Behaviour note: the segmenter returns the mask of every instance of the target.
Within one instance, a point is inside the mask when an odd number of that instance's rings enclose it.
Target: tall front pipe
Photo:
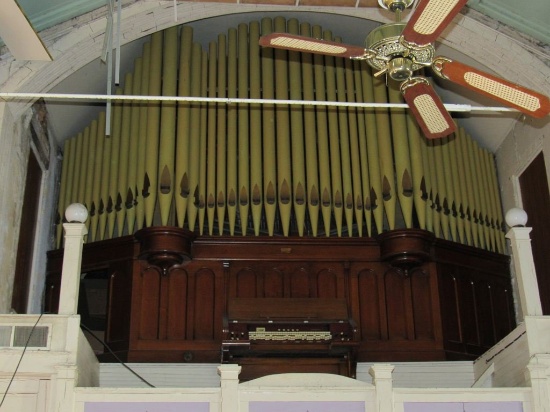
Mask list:
[[[115,233],[115,228],[117,220],[117,212],[122,206],[122,198],[119,191],[119,177],[118,170],[120,154],[122,123],[122,101],[117,101],[113,106],[112,125],[112,133],[110,138],[111,142],[111,151],[109,159],[111,160],[109,179],[109,194],[106,207],[107,217],[107,228],[106,237],[110,239],[114,237]],[[123,95],[123,89],[119,88],[115,91],[117,95]]]
[[[369,191],[364,195],[368,196],[365,202],[365,208],[372,213],[378,234],[383,232],[383,212],[384,206],[382,198],[382,186],[381,171],[377,133],[376,115],[374,109],[365,109],[365,127],[367,143],[367,157],[370,181]],[[370,102],[375,101],[374,94],[373,78],[370,67],[363,60],[360,64],[363,98],[363,102]]]
[[[139,108],[139,132],[137,136],[138,142],[136,188],[136,226],[137,230],[142,229],[145,223],[145,206],[144,199],[145,195],[146,173],[147,133],[147,124],[148,116],[147,116],[149,104],[140,101]],[[144,43],[143,50],[142,74],[140,87],[142,95],[149,95],[150,60],[151,56],[151,42]]]
[[[238,166],[238,184],[236,193],[238,201],[238,207],[241,224],[241,234],[246,236],[248,227],[248,216],[250,208],[250,164],[251,160],[250,153],[250,141],[252,138],[250,131],[253,126],[248,124],[251,119],[250,110],[251,106],[247,104],[238,104]],[[238,98],[249,98],[249,87],[252,88],[252,75],[256,76],[255,83],[259,84],[258,74],[249,72],[249,50],[248,25],[241,23],[238,27]],[[254,40],[258,49],[257,39]],[[259,57],[256,54],[256,61]],[[251,37],[250,42],[253,41]]]
[[[230,105],[227,109],[227,185],[226,189],[227,197],[227,215],[229,223],[229,234],[233,236],[235,232],[237,214],[238,172],[238,119],[239,105]],[[238,33],[236,29],[230,29],[228,36],[228,57],[227,72],[228,98],[237,98],[238,72]],[[218,224],[220,228],[219,233],[223,235],[223,225]]]
[[[382,188],[381,197],[381,201],[383,201],[389,228],[391,230],[395,229],[396,198],[395,191],[395,177],[393,161],[393,156],[389,115],[387,109],[376,109],[376,121],[380,164],[381,184]],[[388,101],[387,96],[387,89],[383,79],[379,78],[373,78],[374,92],[374,98],[376,103],[384,103]]]
[[[201,143],[200,139],[201,135],[201,109],[202,105],[199,103],[192,103],[190,111],[190,138],[189,153],[188,157],[189,161],[189,168],[188,193],[189,199],[187,205],[187,215],[189,230],[194,231],[195,229],[198,212],[199,184],[201,157],[200,149]],[[198,97],[201,95],[202,71],[202,59],[203,53],[200,44],[193,42],[192,51],[191,82],[191,96]]]
[[[175,184],[174,192],[175,198],[175,212],[178,227],[183,227],[186,220],[186,213],[190,195],[189,180],[189,158],[191,125],[191,102],[178,102],[177,111],[177,132],[176,147]],[[179,68],[178,77],[178,96],[191,96],[191,64],[193,45],[193,28],[183,25],[180,36]]]
[[[138,179],[137,175],[138,167],[137,161],[138,157],[139,147],[140,108],[138,99],[131,102],[131,121],[129,141],[129,146],[128,178],[126,188],[126,207],[127,229],[129,234],[134,233],[136,217],[136,207],[138,200],[138,195],[137,191]],[[134,77],[132,85],[132,95],[141,95],[141,87],[143,72],[143,59],[140,57],[135,60],[134,67]]]
[[[163,226],[168,225],[171,208],[173,201],[175,189],[175,181],[174,177],[175,163],[176,137],[176,102],[162,102],[160,123],[158,172],[158,198],[160,213],[160,221]],[[174,26],[164,31],[164,39],[162,73],[162,96],[173,96],[177,95],[178,31],[178,27]]]
[[[117,202],[119,206],[116,211],[117,227],[117,237],[122,236],[128,203],[128,171],[130,144],[131,113],[132,109],[132,101],[123,102],[120,142],[120,153],[118,165],[118,189]],[[133,73],[127,73],[125,77],[124,94],[131,94],[133,89]]]
[[[306,177],[305,170],[304,133],[304,108],[297,106],[290,106],[291,126],[292,168],[292,193],[294,212],[299,236],[303,236],[305,226],[307,195]],[[301,53],[294,51],[289,51],[288,55],[289,61],[290,100],[298,100],[303,98],[302,90],[304,89],[301,74]],[[295,18],[288,21],[288,32],[292,34],[299,34],[300,30],[299,23]]]
[[[275,133],[275,108],[273,104],[264,104],[262,107],[262,131],[263,153],[264,210],[269,235],[273,237],[277,205],[276,200],[277,195],[276,176],[276,161],[274,157],[276,156]],[[261,48],[262,97],[265,99],[274,99],[274,73],[273,62],[274,50],[270,48]],[[261,25],[262,35],[266,35],[272,33],[272,22],[270,18],[262,18]]]
[[[332,194],[330,176],[329,139],[327,129],[328,121],[327,108],[319,106],[316,108],[317,134],[317,140],[318,150],[317,148],[319,171],[319,187],[321,210],[325,234],[326,236],[330,236],[330,232],[332,209]],[[314,66],[315,88],[315,99],[322,101],[327,100],[326,89],[326,84],[324,74],[325,61],[322,55],[316,54],[313,57]],[[322,38],[322,31],[320,26],[312,26],[312,37],[317,38]]]
[[[405,109],[395,108],[390,111],[390,118],[392,130],[393,153],[395,160],[395,167],[397,195],[403,216],[406,228],[412,228],[413,194],[410,155],[409,147],[408,140],[409,142]],[[388,101],[391,103],[402,103],[403,99],[396,83],[391,81],[388,87]]]
[[[340,152],[338,107],[328,107],[328,128],[329,132],[330,160],[331,183],[332,191],[332,208],[338,237],[342,236],[342,230],[344,211],[344,205],[342,181],[342,168]],[[336,67],[335,58],[331,56],[325,56],[326,99],[329,101],[337,101],[336,76]],[[323,39],[329,41],[333,40],[331,31],[326,30],[323,34]]]
[[[160,104],[155,102],[148,105],[147,118],[147,131],[145,171],[144,198],[146,227],[152,226],[153,222],[156,203],[158,195],[158,166],[159,148],[160,108]],[[150,95],[156,96],[161,94],[162,90],[162,71],[163,31],[153,33],[151,41],[151,54],[148,91]]]
[[[213,234],[215,211],[216,203],[215,199],[216,195],[216,174],[217,136],[216,132],[217,124],[217,110],[216,103],[209,102],[208,105],[207,117],[208,116],[206,156],[206,207],[209,235]],[[218,44],[213,41],[209,43],[208,62],[208,97],[212,98],[216,98],[217,82],[217,78]],[[204,212],[202,208],[199,211],[200,221],[204,218],[200,215]],[[225,160],[217,159],[225,165]]]
[[[307,199],[310,225],[312,235],[317,237],[318,231],[320,203],[319,184],[319,173],[317,153],[317,136],[315,124],[316,111],[315,107],[309,106],[303,108],[304,122],[305,156],[307,189]],[[315,100],[313,61],[313,55],[309,53],[300,53],[302,61],[302,74],[303,96],[304,100]],[[300,34],[303,36],[311,36],[311,28],[309,24],[303,23],[300,27]]]
[[[260,228],[263,206],[263,183],[262,160],[262,105],[258,104],[250,104],[250,194],[249,192],[254,231],[254,235],[258,236],[260,232]],[[253,100],[261,98],[261,78],[262,70],[260,54],[260,49],[258,41],[261,29],[259,22],[251,22],[249,28],[250,32],[249,36],[250,56],[250,96]]]
[[[227,120],[227,109],[225,104],[219,104],[217,108],[217,131],[216,178],[216,206],[218,225],[218,234],[223,235],[226,208],[227,182],[227,178],[229,174],[234,174],[227,167],[227,150],[228,146],[227,141],[228,137]],[[227,38],[223,35],[218,35],[218,62],[217,66],[218,70],[218,87],[218,97],[222,98],[227,97]]]
[[[284,236],[288,236],[289,232],[292,206],[292,193],[290,137],[290,126],[289,107],[285,105],[278,105],[275,107],[276,123],[276,133],[277,151],[272,155],[276,157],[277,175],[277,195],[281,226]],[[288,54],[286,50],[278,49],[274,49],[274,56],[275,82],[275,99],[288,100]],[[286,31],[286,20],[282,17],[276,17],[274,21],[274,28],[276,32]]]

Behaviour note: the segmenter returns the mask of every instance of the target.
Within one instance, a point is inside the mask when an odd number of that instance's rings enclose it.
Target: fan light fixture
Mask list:
[[[415,0],[378,0],[380,7],[393,11],[397,22],[383,25],[375,29],[367,36],[364,49],[340,43],[331,42],[304,36],[297,36],[284,33],[272,33],[261,37],[259,42],[261,46],[328,55],[366,61],[376,70],[375,76],[386,74],[396,81],[403,82],[402,93],[425,136],[431,139],[444,137],[456,131],[456,126],[445,107],[437,96],[431,84],[422,76],[413,76],[415,71],[430,67],[438,76],[475,91],[531,116],[540,118],[550,114],[550,99],[546,96],[471,67],[444,57],[434,57],[435,50],[433,44],[443,31],[466,4],[468,0],[419,0],[407,23],[400,23],[401,12],[413,4]],[[338,53],[333,53],[320,45],[334,44],[338,46]],[[300,39],[308,43],[307,49],[298,46]],[[292,38],[293,44],[284,40]],[[313,43],[318,43],[317,49]]]

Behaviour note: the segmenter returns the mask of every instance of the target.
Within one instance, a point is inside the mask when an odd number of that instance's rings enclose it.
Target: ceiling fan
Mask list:
[[[260,37],[260,46],[321,54],[367,61],[376,71],[375,76],[386,74],[395,80],[401,82],[400,91],[426,137],[432,139],[446,136],[454,132],[456,128],[455,123],[426,77],[413,74],[418,70],[429,66],[438,76],[480,93],[531,116],[540,118],[550,114],[550,98],[541,94],[448,58],[435,56],[434,42],[445,28],[466,4],[468,0],[420,0],[407,23],[400,22],[401,12],[413,4],[415,0],[378,0],[380,6],[396,13],[396,22],[383,25],[370,32],[365,41],[365,47],[351,45],[283,33],[274,33]]]

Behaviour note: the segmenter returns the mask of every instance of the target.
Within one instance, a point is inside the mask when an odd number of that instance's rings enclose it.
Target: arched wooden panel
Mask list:
[[[264,297],[269,298],[280,298],[284,296],[284,277],[283,273],[277,270],[269,270],[264,275]]]
[[[458,309],[458,287],[457,280],[451,268],[442,265],[437,269],[440,274],[439,278],[440,300],[443,332],[448,341],[461,342],[461,327]]]
[[[477,314],[477,305],[475,291],[475,286],[470,277],[464,271],[460,271],[458,279],[458,287],[460,307],[460,320],[462,327],[462,341],[466,344],[470,344],[479,345],[479,326]]]
[[[328,268],[323,270],[322,270],[316,274],[316,297],[321,298],[337,298],[338,296],[339,285],[338,284],[338,275],[333,269]]]
[[[510,289],[496,283],[492,284],[493,309],[496,335],[496,339],[499,340],[506,336],[513,327],[512,299]],[[499,313],[499,316],[495,315]]]
[[[381,322],[381,301],[382,297],[380,293],[379,277],[376,272],[367,269],[359,272],[358,277],[359,308],[360,314],[360,318],[356,320],[360,326],[361,340],[379,340],[383,338],[383,334]]]
[[[478,281],[480,282],[475,282],[476,304],[479,322],[480,337],[481,345],[488,347],[492,346],[496,341],[494,325],[493,300],[493,292],[490,284],[484,281]],[[472,277],[476,277],[476,275],[472,273]]]
[[[188,274],[182,267],[171,271],[169,275],[169,281],[168,301],[169,299],[167,318],[168,316],[167,329],[167,335],[168,339],[186,339],[186,325],[187,327],[186,317],[188,301]]]
[[[141,289],[143,292],[141,295],[140,318],[140,322],[139,335],[141,339],[158,339],[160,294],[160,280],[161,276],[159,272],[156,268],[149,267],[141,272]]]
[[[290,297],[297,298],[305,298],[310,297],[310,283],[309,274],[307,270],[303,268],[299,268],[290,274]]]
[[[209,269],[202,269],[194,274],[194,286],[193,295],[195,295],[193,313],[193,324],[194,328],[193,339],[198,340],[213,340],[215,335],[214,326],[218,324],[215,318],[215,273]]]
[[[415,336],[416,339],[434,339],[434,327],[432,314],[433,310],[433,303],[431,299],[430,275],[421,269],[410,272],[411,289],[413,310],[413,317]]]
[[[257,297],[257,288],[258,276],[254,270],[250,268],[243,268],[235,275],[236,279],[236,297],[246,298]]]

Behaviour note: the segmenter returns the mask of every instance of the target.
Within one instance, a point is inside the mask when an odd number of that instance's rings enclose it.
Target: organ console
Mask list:
[[[240,379],[250,379],[262,375],[262,370],[268,366],[272,371],[275,366],[279,372],[315,372],[328,370],[349,377],[355,377],[359,334],[354,320],[349,316],[346,299],[328,298],[234,298],[229,300],[223,324],[223,336],[221,357],[222,363],[237,363],[244,367]]]

